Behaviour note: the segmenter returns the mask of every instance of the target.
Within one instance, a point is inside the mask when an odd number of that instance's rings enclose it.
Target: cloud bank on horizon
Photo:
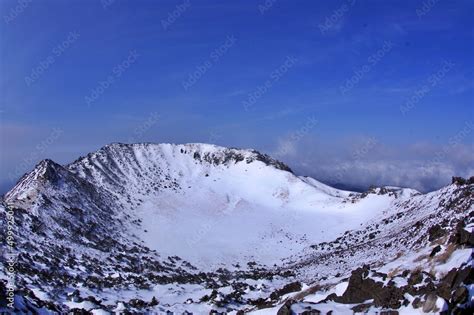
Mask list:
[[[150,2],[121,0],[76,2],[7,0],[0,3],[2,13],[0,47],[0,193],[8,190],[20,176],[46,157],[65,164],[110,142],[206,142],[227,146],[258,149],[286,162],[299,174],[311,176],[329,183],[362,188],[372,185],[399,185],[429,191],[449,183],[452,176],[474,176],[474,3],[470,1],[312,1],[242,1],[237,3],[187,0]]]

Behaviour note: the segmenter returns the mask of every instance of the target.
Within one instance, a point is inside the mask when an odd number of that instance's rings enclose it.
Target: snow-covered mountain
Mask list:
[[[460,270],[466,266],[471,267],[474,180],[457,179],[449,186],[425,195],[409,188],[381,187],[362,193],[342,191],[323,184],[314,179],[295,175],[288,166],[256,151],[225,148],[207,144],[146,144],[112,144],[64,166],[49,160],[42,161],[4,196],[0,212],[2,231],[14,226],[14,247],[10,247],[6,236],[1,240],[4,253],[15,254],[15,312],[65,312],[75,309],[96,313],[128,310],[134,312],[193,312],[197,314],[211,312],[301,313],[312,310],[332,310],[337,313],[352,313],[354,307],[371,312],[382,309],[417,311],[436,303],[429,311],[467,308],[472,298],[472,276],[441,292],[439,288],[450,267]],[[373,290],[375,295],[390,286],[389,299],[369,295],[353,297],[351,292],[370,280],[378,284],[378,276],[382,287]],[[430,275],[431,287],[420,293],[407,280],[418,269]],[[6,257],[0,276],[0,297],[8,298],[10,273]],[[451,299],[462,288],[468,291],[455,304]],[[8,310],[6,303],[0,302],[0,309]],[[364,274],[359,281],[353,281],[360,273]]]

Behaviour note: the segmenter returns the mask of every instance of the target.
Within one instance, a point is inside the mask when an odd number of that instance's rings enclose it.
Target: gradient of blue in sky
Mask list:
[[[1,0],[0,109],[1,170],[0,185],[3,191],[41,159],[49,158],[65,164],[110,142],[210,142],[225,146],[252,147],[273,155],[286,162],[299,173],[310,175],[328,182],[343,182],[353,186],[373,184],[395,184],[429,190],[446,183],[451,175],[474,175],[473,145],[474,101],[474,1],[468,1],[392,1],[187,1],[70,0],[20,1]]]

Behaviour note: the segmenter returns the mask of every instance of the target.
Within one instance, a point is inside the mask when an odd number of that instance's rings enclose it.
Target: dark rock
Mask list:
[[[290,315],[292,314],[291,310],[291,306],[294,302],[291,300],[287,300],[284,305],[278,310],[277,315]]]
[[[419,297],[415,297],[412,303],[413,308],[417,309],[423,306],[421,305],[423,304],[420,298]]]
[[[261,298],[259,298],[255,300],[251,300],[248,302],[252,305],[256,306],[258,310],[259,309],[268,308],[273,306],[273,304],[265,299]]]
[[[147,306],[147,303],[140,299],[133,299],[128,302],[128,303],[130,306],[141,309]]]
[[[155,296],[154,295],[150,303],[149,302],[149,306],[155,306],[159,304],[159,303]]]
[[[465,245],[470,247],[474,247],[474,232],[470,232],[464,229],[465,225],[463,221],[459,221],[457,225],[456,226],[455,231],[452,235],[450,239],[450,243],[455,243],[461,245]]]
[[[78,315],[90,315],[93,313],[83,309],[74,308],[69,311],[71,313],[69,314]]]
[[[441,251],[441,247],[442,246],[438,245],[434,247],[430,254],[430,257],[434,257],[437,253]]]
[[[309,309],[311,310],[306,310],[298,314],[301,315],[320,315],[321,313],[322,312],[316,309]]]
[[[444,285],[450,288],[452,288],[454,283],[455,277],[456,279],[457,270],[456,268],[452,268],[444,277],[441,281],[440,285],[441,284]]]
[[[364,304],[360,304],[353,307],[352,310],[356,313],[364,313],[368,311],[371,306],[373,306],[373,304],[371,303],[366,303]]]
[[[467,294],[466,288],[461,285],[463,284],[468,285],[473,283],[474,279],[474,269],[470,266],[466,266],[465,268],[459,269],[454,268],[450,270],[446,276],[441,281],[437,291],[443,298],[447,300],[451,300],[451,304],[459,304],[458,299],[464,300],[464,295]],[[457,290],[451,295],[452,290]]]
[[[405,278],[410,274],[410,270],[404,270],[401,275],[401,276]]]
[[[398,315],[399,313],[398,311],[392,310],[384,310],[386,311],[382,311],[381,310],[380,315]]]
[[[293,172],[290,167],[285,164],[282,162],[273,159],[269,156],[267,154],[263,154],[255,150],[251,151],[256,154],[256,158],[255,159],[264,163],[267,165],[271,165],[278,169],[286,171],[293,173]],[[247,161],[247,163],[251,162],[252,161]]]
[[[203,302],[207,302],[211,300],[216,298],[218,294],[217,290],[214,289],[211,293],[210,295],[206,295],[201,298],[200,301]]]
[[[451,298],[451,304],[454,305],[464,304],[467,300],[469,295],[469,293],[466,287],[462,286],[462,287],[457,288],[455,292],[453,294]]]
[[[457,272],[456,277],[454,281],[453,286],[455,288],[459,286],[463,283],[467,285],[470,284],[474,283],[474,270],[471,266],[467,266]]]
[[[440,287],[452,289],[455,289],[461,286],[463,283],[467,285],[473,283],[474,279],[474,270],[471,266],[467,266],[462,269],[452,268],[445,277],[444,277],[440,283]]]
[[[394,286],[387,286],[382,288],[382,290],[374,292],[374,298],[375,306],[379,307],[390,308],[396,309],[401,307],[401,302],[404,298],[403,293],[401,289],[393,285]]]
[[[443,283],[441,283],[436,290],[436,294],[441,297],[447,300],[449,300],[451,296],[451,288],[445,284]]]
[[[461,185],[465,185],[467,183],[466,179],[465,179],[461,177],[452,177],[452,184]]]
[[[371,278],[367,278],[369,271],[368,267],[364,266],[353,271],[351,275],[347,289],[341,297],[335,296],[337,297],[330,296],[334,301],[345,304],[349,304],[362,303],[370,299],[374,299],[374,305],[378,307],[397,309],[402,305],[400,301],[404,299],[402,290],[394,285],[393,282],[386,286],[381,282],[377,282]]]
[[[301,283],[299,282],[294,282],[284,286],[284,287],[275,291],[271,293],[270,298],[273,300],[277,300],[279,297],[289,293],[294,292],[301,291],[302,287]]]
[[[322,301],[320,302],[323,303],[324,303],[328,301],[336,301],[334,300],[338,298],[338,295],[335,293],[333,293],[329,295]]]
[[[423,276],[421,272],[417,270],[413,272],[412,273],[408,280],[408,284],[411,286],[413,286],[422,282],[423,278]]]
[[[423,226],[423,222],[421,221],[417,221],[414,225],[415,228],[418,229],[422,227]]]
[[[341,297],[337,296],[333,299],[337,302],[347,304],[361,303],[367,300],[372,298],[373,291],[382,285],[381,281],[378,286],[375,281],[371,279],[363,279],[368,275],[369,269],[364,266],[353,271],[349,279],[349,283],[347,289]]]
[[[460,232],[459,244],[464,245],[466,245],[470,247],[474,247],[474,234],[473,232],[469,232],[464,229]]]
[[[428,229],[429,239],[429,241],[432,241],[437,239],[445,235],[446,235],[446,230],[444,230],[439,224],[435,224],[437,225],[434,225]]]

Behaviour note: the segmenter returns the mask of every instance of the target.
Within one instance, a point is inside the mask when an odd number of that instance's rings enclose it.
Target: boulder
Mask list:
[[[429,241],[433,241],[443,236],[447,233],[445,229],[443,229],[439,224],[435,224],[437,225],[434,225],[428,229],[429,239]]]
[[[465,225],[463,221],[460,221],[457,225],[455,231],[452,235],[449,241],[460,245],[464,245],[470,247],[474,247],[474,232],[470,232],[465,229]]]
[[[284,295],[292,292],[296,292],[301,291],[302,287],[301,283],[299,282],[292,282],[294,283],[290,283],[279,289],[271,293],[270,297],[272,300],[276,300],[280,297]]]
[[[442,246],[438,245],[434,247],[430,254],[430,257],[434,257],[437,253],[441,251],[441,247]]]
[[[469,294],[468,289],[465,287],[463,286],[456,289],[451,298],[450,302],[452,305],[456,305],[463,304],[467,301]]]
[[[415,297],[412,303],[413,308],[417,309],[423,306],[421,305],[423,304],[420,298],[419,297]]]
[[[353,271],[349,279],[349,283],[347,288],[343,295],[334,297],[334,301],[345,304],[350,304],[361,303],[373,298],[373,292],[383,286],[382,282],[377,283],[372,279],[365,279],[368,275],[369,271],[368,267],[364,266]]]
[[[433,312],[436,306],[437,297],[435,294],[431,293],[430,293],[425,296],[425,301],[423,304],[422,311],[426,313]]]
[[[393,282],[385,286],[382,282],[378,282],[368,277],[369,270],[367,266],[364,266],[353,271],[351,275],[347,289],[342,296],[329,296],[328,299],[330,298],[339,303],[350,304],[362,303],[373,298],[375,306],[379,307],[395,309],[399,308],[403,299],[403,291],[399,288],[395,286]]]

